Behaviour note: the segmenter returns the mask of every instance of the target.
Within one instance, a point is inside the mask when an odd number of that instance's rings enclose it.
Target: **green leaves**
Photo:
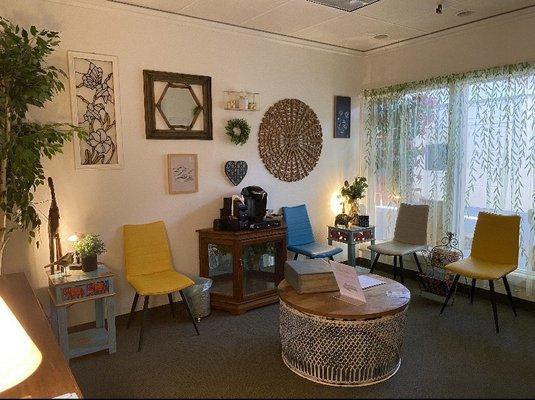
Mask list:
[[[95,234],[85,234],[81,239],[74,243],[73,247],[76,252],[82,257],[86,257],[94,255],[98,255],[104,253],[106,250],[105,245],[100,236]]]

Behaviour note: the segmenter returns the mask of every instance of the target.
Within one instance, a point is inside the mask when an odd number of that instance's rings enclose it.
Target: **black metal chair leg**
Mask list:
[[[195,321],[195,319],[192,314],[190,308],[188,301],[186,297],[183,293],[182,291],[179,291],[181,297],[184,303],[188,313],[192,321],[197,334],[197,335],[201,335],[200,334],[198,330],[197,325]]]
[[[173,293],[169,293],[168,296],[169,303],[171,311],[172,317],[175,318],[175,312],[173,299],[172,294]]]
[[[394,256],[393,264],[393,268],[394,280],[398,279],[397,278],[397,256]]]
[[[379,253],[376,253],[376,255],[373,261],[370,269],[370,273],[374,273],[373,272],[379,259],[380,255]]]
[[[417,267],[420,273],[423,273],[423,271],[421,267],[420,263],[417,256],[417,252],[413,253],[413,255],[417,265]]]
[[[299,254],[297,253],[295,253],[294,256],[293,260],[297,260]]]
[[[514,304],[512,294],[506,276],[502,277],[502,278],[509,300],[511,306],[514,313],[515,317],[517,316],[516,308]]]
[[[494,287],[494,282],[491,280],[489,280],[490,291],[491,295],[491,299],[494,317],[494,320],[496,329],[496,333],[499,333],[499,327],[497,309],[495,292]]]
[[[141,325],[139,339],[138,348],[138,352],[140,352],[142,348],[143,340],[144,329],[149,302],[149,296],[145,296],[144,301],[143,311]]]
[[[400,275],[400,281],[403,285],[404,283],[404,271],[403,260],[403,256],[399,256]]]
[[[137,303],[139,298],[139,294],[137,293],[136,292],[132,303],[131,310],[127,323],[127,329],[128,329],[130,325],[133,318],[134,313],[137,306]]]
[[[470,304],[473,304],[475,290],[476,284],[476,280],[474,277],[471,282],[470,300]]]
[[[455,291],[460,275],[458,274],[456,274],[453,281],[445,300],[445,301],[441,309],[440,314],[442,314],[445,308],[451,297]]]
[[[332,255],[328,257],[330,258],[329,259],[332,261],[334,261],[334,257]]]

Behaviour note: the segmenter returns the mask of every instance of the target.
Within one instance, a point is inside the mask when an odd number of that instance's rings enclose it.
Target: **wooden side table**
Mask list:
[[[361,243],[370,242],[371,244],[375,244],[375,226],[365,227],[353,226],[349,227],[337,226],[328,226],[328,244],[331,245],[333,241],[347,244],[348,250],[348,264],[354,267],[356,266],[356,245]],[[371,251],[371,255],[370,264],[375,256],[375,252]]]
[[[115,320],[113,274],[105,265],[99,264],[97,270],[86,273],[80,270],[73,270],[66,275],[59,273],[48,276],[52,326],[57,337],[62,351],[66,359],[70,359],[76,357],[107,349],[111,355],[116,352],[116,339]],[[68,334],[67,310],[71,305],[91,300],[95,301],[96,327]]]
[[[237,231],[218,231],[211,229],[198,229],[199,240],[200,275],[212,279],[213,283],[210,294],[212,308],[225,310],[235,314],[240,314],[254,308],[278,302],[277,284],[283,279],[284,267],[287,258],[286,239],[286,226],[265,229]]]

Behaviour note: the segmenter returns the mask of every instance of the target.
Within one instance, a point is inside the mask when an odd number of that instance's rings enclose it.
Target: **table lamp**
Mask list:
[[[0,393],[14,386],[28,378],[38,367],[41,363],[42,357],[41,353],[3,299],[0,296],[0,325],[1,329],[0,342]]]

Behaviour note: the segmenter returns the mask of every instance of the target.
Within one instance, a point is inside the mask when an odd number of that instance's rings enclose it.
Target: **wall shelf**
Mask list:
[[[259,93],[254,92],[229,90],[224,92],[225,96],[225,110],[240,111],[259,111]]]

